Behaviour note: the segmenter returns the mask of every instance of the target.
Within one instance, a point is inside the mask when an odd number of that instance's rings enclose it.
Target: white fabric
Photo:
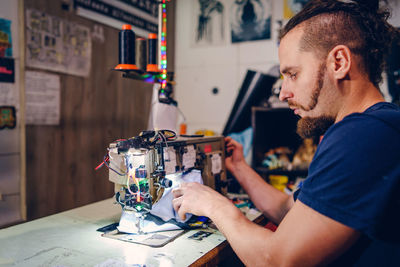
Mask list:
[[[139,219],[133,211],[123,211],[119,224],[120,225],[116,228],[121,232],[134,234],[138,234],[138,230],[137,225]],[[156,232],[163,231],[177,230],[181,229],[180,227],[174,224],[170,223],[165,223],[161,225],[159,225],[154,222],[150,220],[145,219],[138,223],[141,223],[140,230],[144,233]]]
[[[173,184],[170,188],[165,188],[162,198],[158,202],[154,204],[152,209],[150,213],[161,218],[162,220],[167,221],[171,219],[175,219],[179,222],[183,222],[179,217],[178,213],[173,209],[172,201],[173,199],[172,189],[177,188],[183,182],[197,182],[203,184],[203,180],[202,179],[200,170],[193,170],[186,174],[178,173],[166,176],[171,180]],[[193,214],[186,214],[186,222]]]

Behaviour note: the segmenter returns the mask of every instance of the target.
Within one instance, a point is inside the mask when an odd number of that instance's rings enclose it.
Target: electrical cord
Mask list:
[[[125,176],[128,172],[125,173],[121,173],[111,167],[109,163],[106,161],[110,158],[109,157],[107,154],[106,156],[104,156],[103,162],[106,166],[109,169],[113,171],[119,175],[121,176]]]

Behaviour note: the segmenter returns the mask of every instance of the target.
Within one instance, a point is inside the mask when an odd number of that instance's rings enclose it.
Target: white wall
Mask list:
[[[224,42],[220,44],[201,46],[195,46],[193,41],[196,24],[195,12],[198,0],[177,0],[175,46],[175,70],[176,78],[175,95],[179,106],[186,117],[189,134],[199,129],[211,129],[218,133],[222,132],[247,70],[252,69],[267,72],[274,64],[279,64],[278,57],[277,33],[278,27],[276,21],[283,19],[283,0],[272,0],[272,36],[271,40],[246,42],[232,44],[230,39],[229,14],[229,7],[233,4],[234,0],[219,0],[225,6],[224,25]],[[390,21],[395,26],[400,26],[400,5],[396,0],[392,0],[393,15]],[[219,94],[213,95],[211,90],[216,86],[219,90]]]
[[[246,42],[231,44],[229,21],[229,7],[233,4],[234,0],[220,0],[224,5],[225,9],[224,20],[224,42],[220,44],[204,46],[194,46],[193,35],[196,25],[196,18],[193,11],[198,0],[177,0],[175,46],[175,70],[176,78],[175,95],[180,108],[186,116],[189,134],[199,129],[210,129],[221,133],[225,124],[247,70],[248,69],[268,71],[272,65],[278,64],[277,47],[277,36],[275,20],[282,18],[282,1],[272,0],[272,40]],[[212,90],[216,86],[220,92],[216,95],[212,94]]]

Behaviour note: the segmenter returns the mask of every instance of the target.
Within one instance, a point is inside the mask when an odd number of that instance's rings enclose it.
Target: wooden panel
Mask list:
[[[17,192],[16,194],[3,195],[1,200],[0,201],[0,225],[1,227],[5,227],[22,221],[23,219],[20,212],[20,196]]]
[[[100,163],[110,142],[121,137],[130,137],[138,134],[142,130],[146,128],[150,106],[152,85],[139,81],[122,78],[120,73],[109,70],[118,63],[118,30],[112,28],[105,25],[100,25],[104,28],[105,42],[92,41],[92,65],[90,76],[86,78],[63,74],[59,74],[61,78],[61,121],[59,126],[26,126],[27,163],[27,205],[28,219],[33,219],[87,204],[113,196],[113,184],[108,181],[108,173],[104,168],[96,172],[94,168]],[[25,0],[25,8],[34,8],[49,14],[93,28],[95,22],[76,16],[73,11],[66,11],[61,9],[61,0],[54,1],[38,0]]]

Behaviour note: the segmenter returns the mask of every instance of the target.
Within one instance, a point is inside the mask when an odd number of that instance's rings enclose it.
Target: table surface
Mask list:
[[[99,228],[119,221],[121,210],[120,206],[113,203],[113,198],[102,201],[50,216],[0,230],[0,266],[95,266],[99,267],[106,266],[131,266],[135,264],[150,266],[187,266],[194,263],[203,261],[208,258],[212,251],[228,244],[225,238],[218,230],[212,230],[214,233],[200,241],[187,238],[200,230],[190,230],[164,246],[157,248],[102,237],[100,232],[95,231]],[[257,212],[249,212],[245,215],[252,221],[261,215]]]

